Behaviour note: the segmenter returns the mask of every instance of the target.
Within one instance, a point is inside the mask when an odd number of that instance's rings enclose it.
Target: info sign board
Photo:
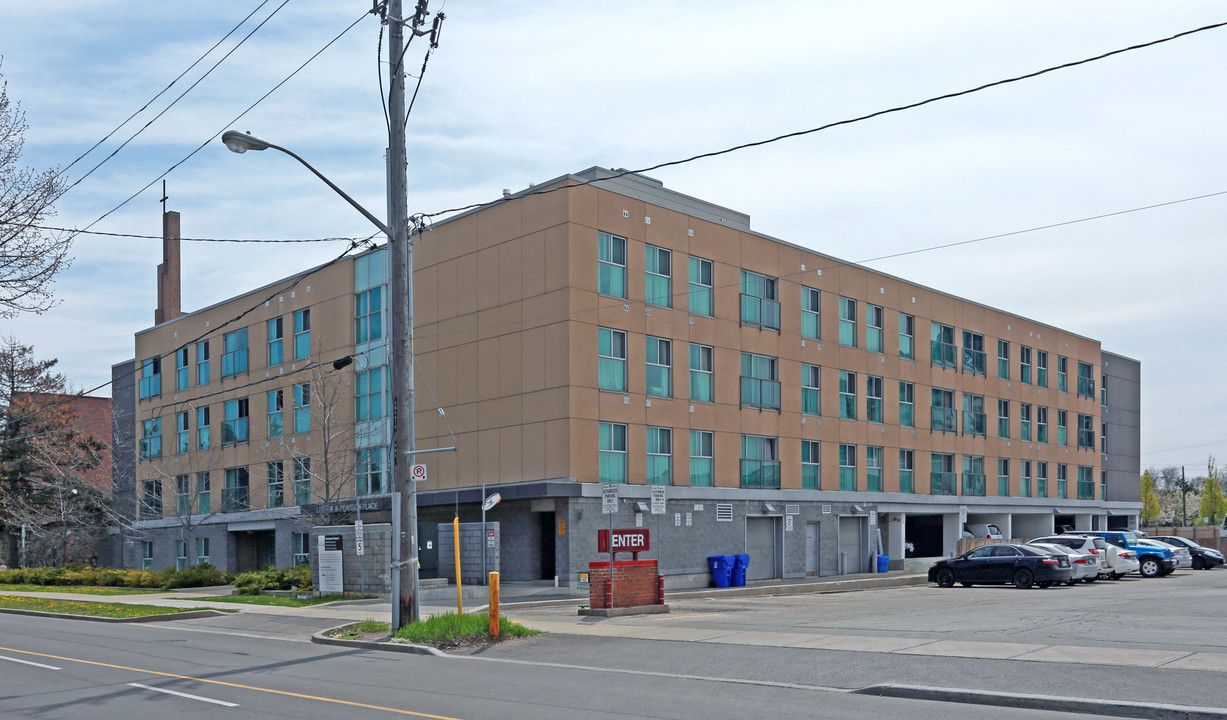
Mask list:
[[[612,483],[602,484],[602,513],[612,515],[618,513],[618,485]]]
[[[664,515],[666,512],[666,488],[663,486],[653,486],[651,489],[651,503],[650,507],[652,515]]]
[[[327,595],[344,593],[343,578],[343,563],[342,559],[343,539],[342,535],[319,535],[318,556],[319,584],[318,589],[321,594]]]

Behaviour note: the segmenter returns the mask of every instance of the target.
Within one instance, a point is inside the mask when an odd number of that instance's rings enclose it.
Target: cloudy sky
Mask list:
[[[650,173],[670,188],[748,213],[757,231],[853,261],[992,236],[998,239],[867,263],[876,269],[1101,340],[1105,349],[1139,359],[1143,368],[1143,466],[1182,464],[1202,473],[1209,455],[1227,458],[1227,374],[1222,373],[1227,307],[1227,187],[1224,134],[1227,27],[923,107]],[[431,0],[430,11],[447,13],[441,45],[431,58],[409,124],[410,212],[430,212],[475,202],[592,165],[639,168],[867,114],[1089,57],[1227,20],[1227,8],[1216,2],[734,2],[722,0],[606,3]],[[26,165],[64,168],[149,102],[148,108],[65,173],[70,183],[87,176],[57,203],[57,224],[111,232],[158,235],[162,176],[187,238],[287,239],[368,235],[367,222],[289,158],[276,154],[232,155],[214,136],[240,128],[297,151],[373,211],[383,215],[385,124],[379,89],[379,25],[367,0],[217,0],[207,3],[66,0],[5,3],[0,24],[0,72],[27,115]],[[1,329],[59,361],[74,385],[89,388],[109,380],[109,365],[133,356],[133,332],[152,325],[159,241],[82,235],[74,247],[75,265],[57,281],[58,308],[3,323]],[[195,309],[336,256],[340,244],[256,245],[186,243],[182,306]],[[158,100],[148,102],[254,10],[251,18]],[[247,109],[357,20],[357,24],[266,99]],[[426,43],[415,43],[406,65],[418,75]]]

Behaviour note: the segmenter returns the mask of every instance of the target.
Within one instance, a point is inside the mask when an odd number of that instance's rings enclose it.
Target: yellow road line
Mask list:
[[[0,651],[10,652],[64,661],[129,671],[241,689],[330,703],[436,720],[462,720],[454,717],[438,715],[319,696],[311,695],[209,679],[93,661],[4,647],[0,647]]]

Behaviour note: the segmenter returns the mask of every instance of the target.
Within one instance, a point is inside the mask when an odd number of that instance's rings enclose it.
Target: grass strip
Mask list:
[[[144,617],[154,615],[173,614],[196,611],[202,608],[181,608],[134,604],[85,601],[60,600],[47,598],[4,596],[0,595],[0,608],[28,610],[53,613],[99,617],[120,618]]]
[[[159,589],[146,589],[119,587],[77,586],[56,586],[25,584],[0,584],[0,592],[38,592],[82,594],[104,596],[131,595],[136,594],[153,594],[167,592]]]
[[[209,596],[209,601],[280,607],[307,607],[342,600],[359,598],[336,594],[331,595],[301,599],[294,597],[289,597],[265,595],[249,595]]]
[[[493,640],[489,630],[489,613],[467,614],[445,613],[403,626],[395,635],[396,639],[416,644],[443,647],[475,642],[489,642]],[[540,634],[540,631],[528,628],[505,617],[499,617],[500,638],[527,637]]]
[[[330,637],[349,640],[364,639],[373,636],[385,636],[391,634],[391,623],[370,619],[366,619],[331,633]]]

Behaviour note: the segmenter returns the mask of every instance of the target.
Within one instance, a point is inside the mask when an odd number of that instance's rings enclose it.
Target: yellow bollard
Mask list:
[[[460,560],[461,556],[460,548],[461,542],[459,528],[459,521],[458,517],[454,517],[453,524],[453,541],[455,561],[458,615],[463,614],[461,572],[461,564]]]
[[[494,639],[498,639],[500,635],[499,606],[499,572],[491,572],[488,574],[489,582],[489,599],[488,603],[490,624],[489,626],[491,635]]]

